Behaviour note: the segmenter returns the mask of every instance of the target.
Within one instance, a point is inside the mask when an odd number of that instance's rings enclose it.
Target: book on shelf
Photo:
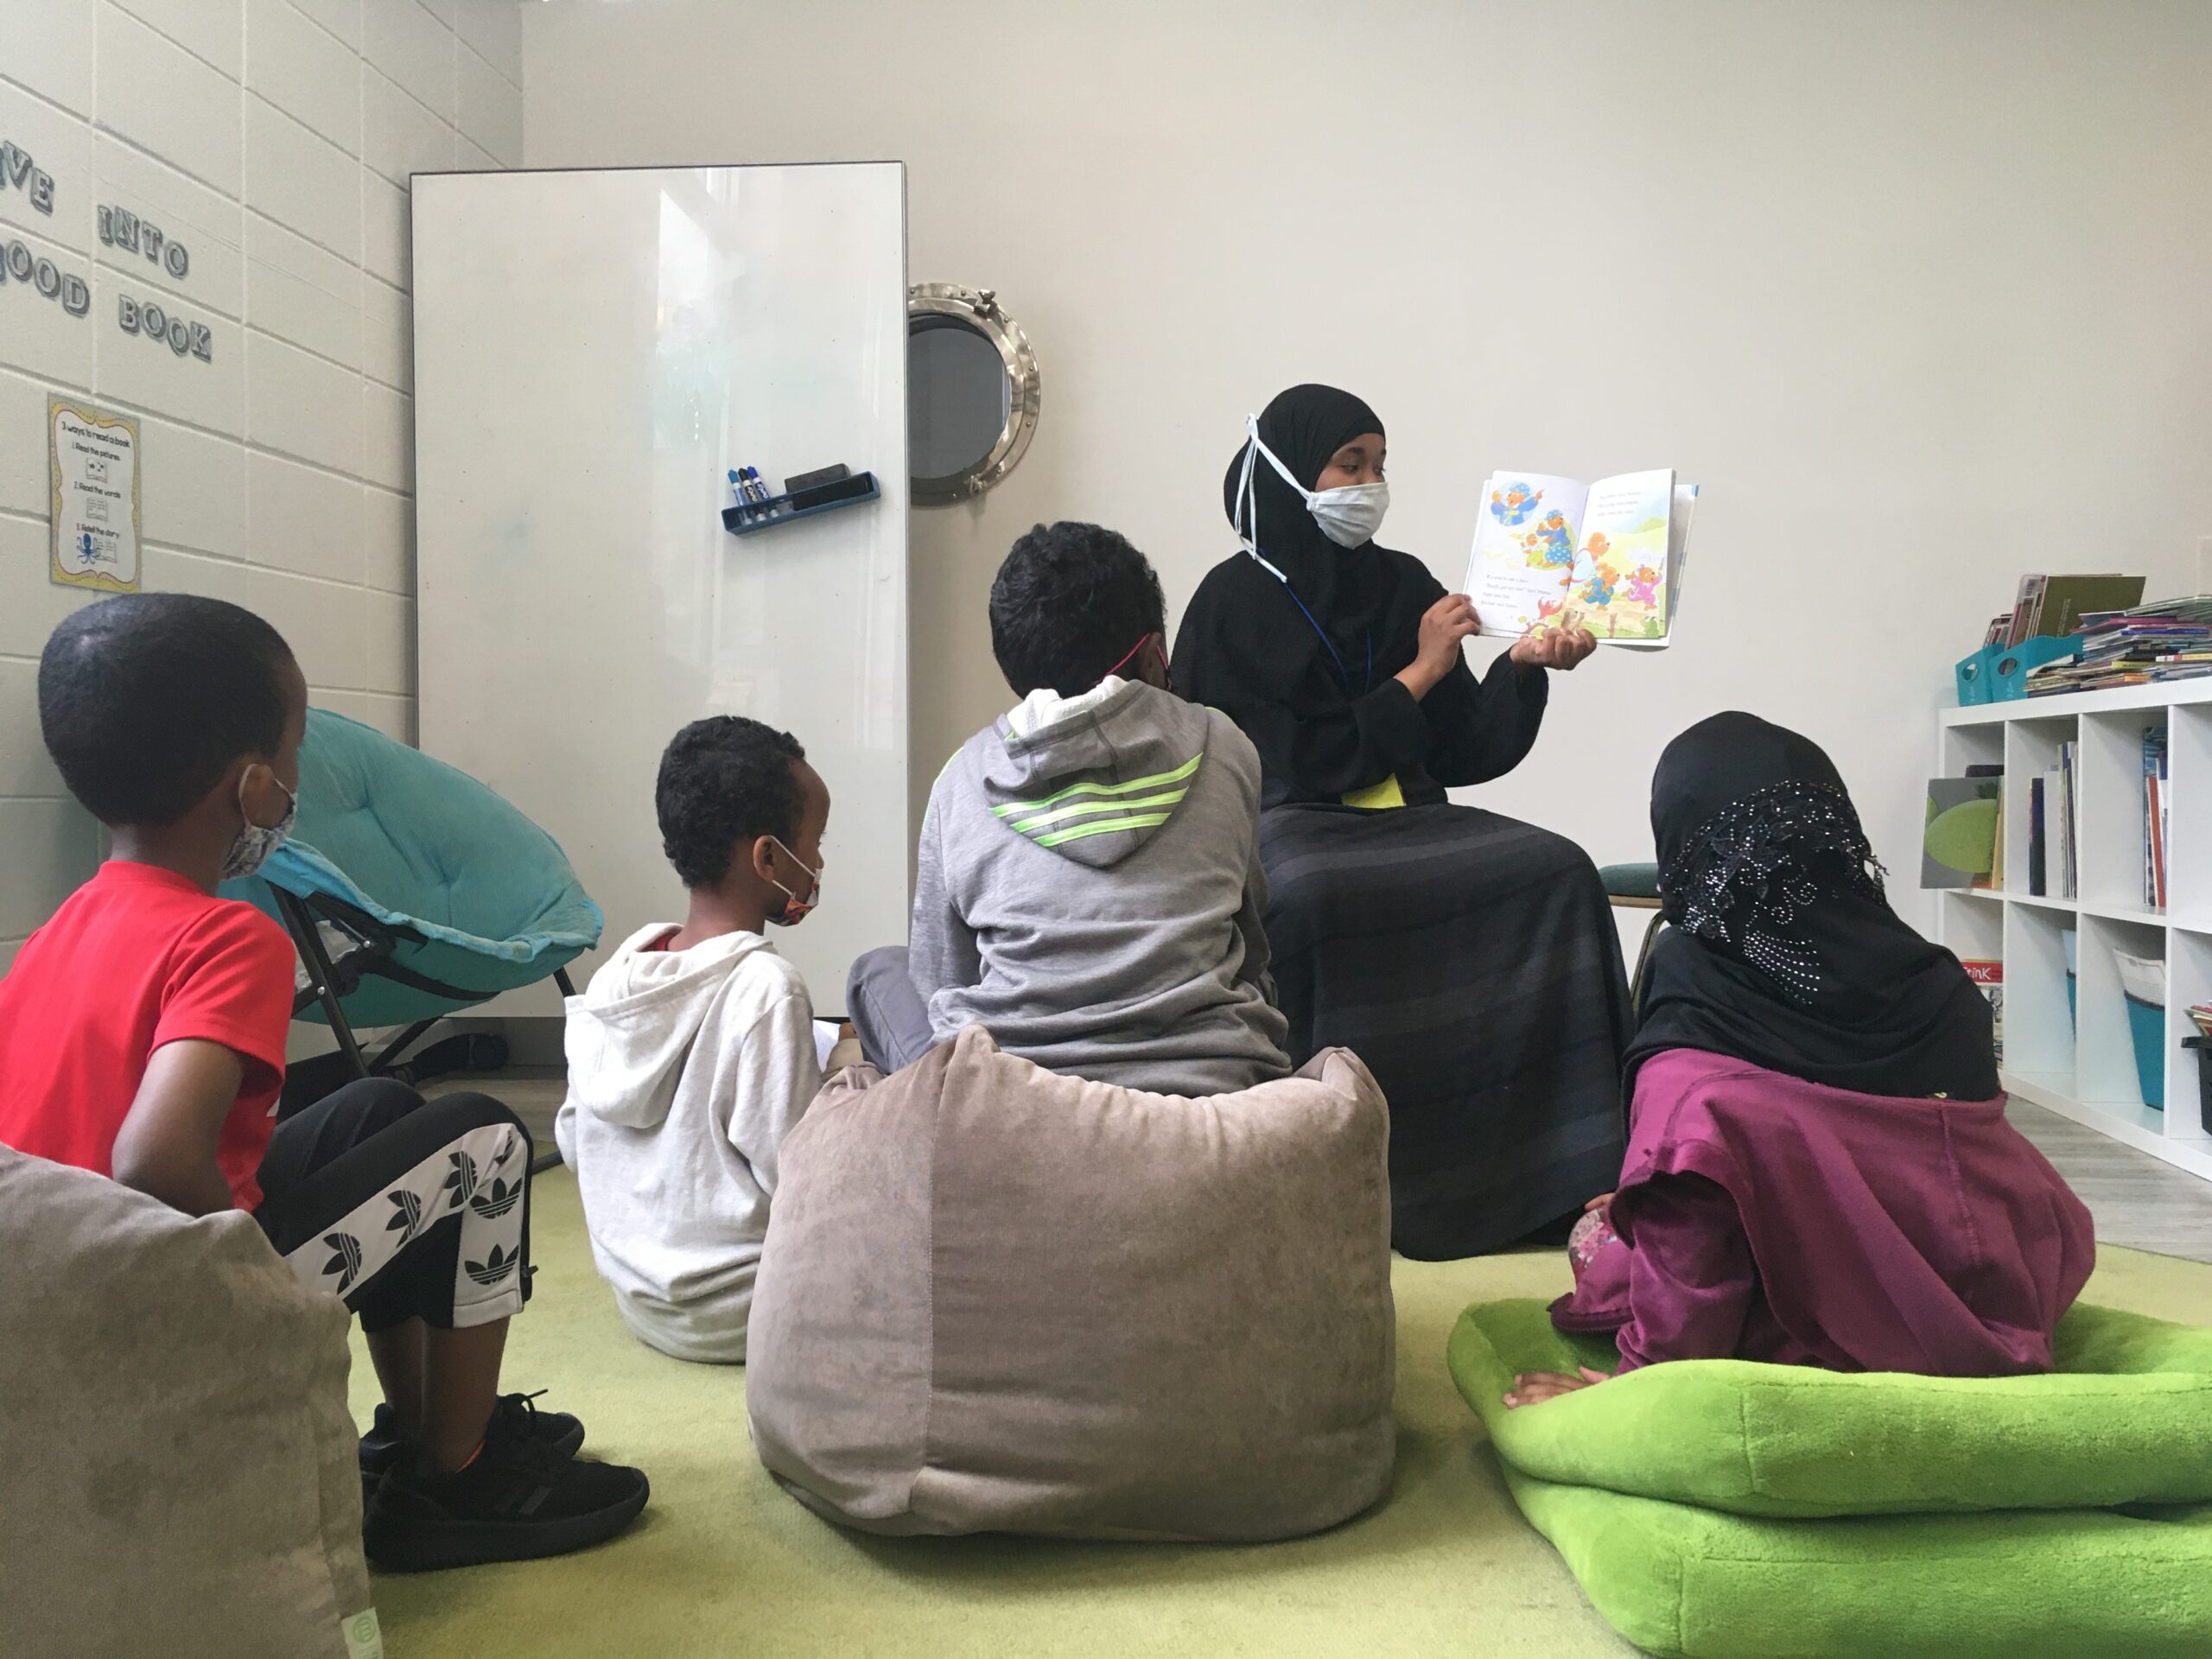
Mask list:
[[[2004,643],[2016,645],[2031,638],[2063,636],[2073,632],[2086,613],[2122,610],[2140,603],[2145,578],[2110,573],[2091,575],[2024,575]]]
[[[2002,781],[2000,777],[1934,778],[1929,780],[1923,825],[1923,855],[1920,885],[1924,888],[1988,887],[1990,881]]]
[[[2080,745],[2069,741],[2059,745],[2059,898],[2079,898],[2082,893],[2075,853],[2075,829],[2081,822],[2075,815],[2075,752]]]
[[[2078,629],[2082,643],[2080,656],[2032,669],[2027,681],[2028,694],[2037,696],[2167,682],[2212,674],[2212,596],[2201,595],[2153,602],[2128,609],[2086,613]]]
[[[2162,725],[2145,730],[2142,746],[2144,790],[2144,893],[2145,906],[2160,911],[2166,907],[2166,853],[2168,826],[2168,728]]]
[[[2029,894],[2070,899],[2077,896],[2077,865],[2075,848],[2075,743],[2069,741],[2060,745],[2060,766],[2029,779],[2030,805],[2029,862]]]
[[[1993,1045],[1995,1057],[2001,1065],[2004,1051],[2003,1031],[2003,963],[2001,958],[1961,957],[1961,962],[1969,977],[1985,996],[1991,1007],[1993,1023]]]
[[[1517,637],[1556,626],[1587,628],[1600,643],[1649,650],[1667,646],[1678,603],[1697,486],[1678,483],[1672,469],[1620,474],[1586,486],[1571,479],[1525,472],[1496,474],[1484,482],[1465,589],[1475,601],[1483,635]]]
[[[2045,795],[2047,775],[2038,775],[2029,780],[2028,891],[2031,897],[2046,897],[2048,862],[2045,842],[2047,808]]]

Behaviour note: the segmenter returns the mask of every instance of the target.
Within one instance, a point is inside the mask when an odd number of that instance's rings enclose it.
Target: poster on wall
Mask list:
[[[139,433],[135,417],[56,395],[48,396],[49,462],[52,485],[50,578],[54,582],[113,593],[137,592],[141,587],[139,544],[140,503],[137,464]]]

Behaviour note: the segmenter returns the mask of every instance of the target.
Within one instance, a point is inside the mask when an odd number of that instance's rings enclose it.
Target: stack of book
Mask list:
[[[2078,632],[2084,641],[2081,657],[2037,667],[2028,675],[2028,694],[2033,696],[2151,683],[2212,674],[2212,595],[2154,602],[2124,611],[2085,613]]]
[[[1986,645],[2017,645],[2032,638],[2069,635],[2088,614],[2137,605],[2141,601],[2145,578],[2114,574],[2096,575],[2025,575],[2021,578],[2013,610],[1992,620],[1985,639]]]
[[[2166,907],[2166,871],[2170,781],[2167,728],[2160,725],[2144,733],[2142,757],[2145,786],[2145,904],[2160,911]]]
[[[2078,893],[2075,827],[2075,815],[2076,743],[2069,741],[2060,745],[2059,768],[2029,779],[2028,893],[2031,896],[2075,899]]]

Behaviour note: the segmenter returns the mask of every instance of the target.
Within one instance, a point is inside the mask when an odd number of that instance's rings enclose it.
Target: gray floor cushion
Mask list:
[[[1310,1533],[1358,1513],[1388,1490],[1395,1446],[1386,1106],[1363,1065],[1342,1050],[1321,1054],[1297,1077],[1204,1100],[1148,1095],[1058,1076],[1001,1052],[977,1027],[885,1081],[863,1066],[835,1077],[786,1141],[751,1316],[747,1393],[754,1444],[766,1466],[802,1501],[837,1522],[881,1533],[1025,1532],[1077,1536],[1252,1540]]]
[[[59,1659],[155,1653],[175,1659],[371,1659],[381,1650],[361,1549],[357,1440],[346,1402],[348,1313],[335,1298],[302,1287],[245,1213],[194,1219],[107,1179],[0,1147],[0,1653]]]

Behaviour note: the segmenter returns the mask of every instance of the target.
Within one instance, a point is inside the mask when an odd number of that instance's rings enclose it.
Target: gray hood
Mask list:
[[[984,798],[991,813],[1009,830],[1090,869],[1110,868],[1147,842],[1182,807],[1204,766],[1211,723],[1204,709],[1143,683],[1116,683],[1075,699],[1060,700],[1039,693],[994,728],[999,741],[982,755]]]

